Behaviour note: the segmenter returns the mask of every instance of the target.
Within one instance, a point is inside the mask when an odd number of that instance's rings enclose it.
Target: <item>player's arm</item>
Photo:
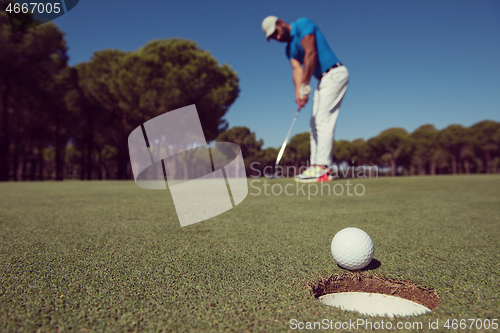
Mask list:
[[[315,35],[313,34],[308,34],[301,39],[301,44],[305,53],[303,63],[304,61],[304,69],[301,81],[299,84],[299,88],[301,84],[309,85],[310,80],[315,71],[317,60],[317,53]]]
[[[307,97],[301,96],[300,92],[300,88],[303,77],[303,69],[301,63],[297,60],[292,58],[291,63],[293,71],[293,80],[295,87],[295,100],[298,106],[298,110],[300,110],[307,102]]]
[[[299,96],[299,89],[302,81],[303,75],[303,69],[301,63],[296,59],[293,58],[290,60],[293,72],[293,80],[295,88],[295,92],[296,96]]]

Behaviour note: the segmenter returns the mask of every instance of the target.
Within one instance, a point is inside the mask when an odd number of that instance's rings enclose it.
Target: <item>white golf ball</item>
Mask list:
[[[331,244],[331,250],[333,257],[340,267],[350,270],[358,270],[367,266],[372,260],[374,253],[374,246],[372,240],[368,234],[362,230],[357,228],[350,227],[340,230],[334,237]]]

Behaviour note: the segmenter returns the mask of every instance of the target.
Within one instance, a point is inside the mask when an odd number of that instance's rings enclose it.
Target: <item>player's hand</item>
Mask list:
[[[301,96],[300,94],[296,93],[296,102],[298,106],[298,110],[299,110],[305,106],[308,101],[308,96]]]

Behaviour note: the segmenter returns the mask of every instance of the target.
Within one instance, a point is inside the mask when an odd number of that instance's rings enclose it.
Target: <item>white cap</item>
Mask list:
[[[269,37],[273,34],[276,28],[276,23],[278,19],[278,17],[274,16],[267,16],[262,22],[262,29],[264,32],[268,41],[269,41]]]

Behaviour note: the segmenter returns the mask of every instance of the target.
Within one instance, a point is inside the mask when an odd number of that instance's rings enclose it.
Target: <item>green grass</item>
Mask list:
[[[76,182],[0,183],[0,332],[91,331],[240,331],[274,332],[290,330],[290,319],[308,322],[323,320],[346,321],[359,319],[382,320],[321,305],[305,286],[319,277],[344,272],[335,263],[330,252],[330,242],[337,231],[348,226],[360,227],[371,236],[375,245],[375,257],[382,265],[368,273],[393,278],[404,279],[436,290],[442,298],[442,304],[430,314],[409,318],[392,319],[393,324],[399,321],[424,322],[439,320],[440,330],[447,319],[500,319],[500,176],[494,175],[357,179],[349,182],[363,184],[367,190],[363,196],[329,195],[307,197],[307,184],[304,194],[296,195],[296,187],[288,187],[293,196],[256,195],[255,185],[262,187],[264,179],[255,180],[245,201],[234,209],[214,218],[184,228],[180,227],[169,191],[141,189],[132,182]],[[284,185],[295,182],[282,179],[267,182]]]

